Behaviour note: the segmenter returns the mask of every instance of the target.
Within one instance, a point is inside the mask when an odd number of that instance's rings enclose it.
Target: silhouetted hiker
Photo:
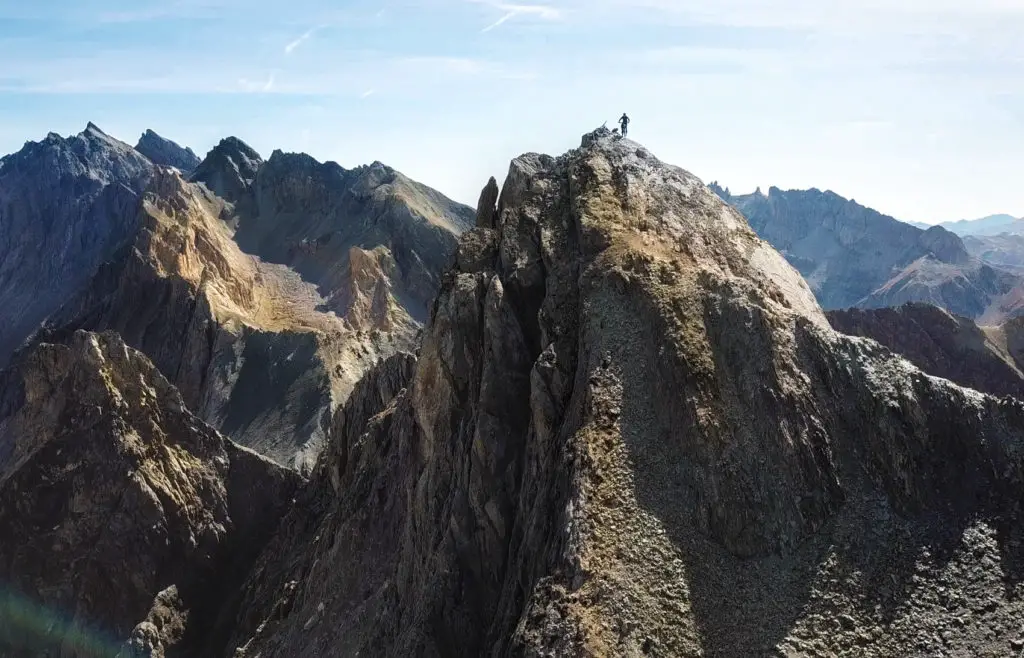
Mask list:
[[[622,136],[626,137],[628,129],[628,125],[630,121],[629,117],[624,113],[619,121],[621,128]]]

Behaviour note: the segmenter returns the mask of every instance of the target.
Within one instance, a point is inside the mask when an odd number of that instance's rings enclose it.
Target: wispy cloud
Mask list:
[[[286,45],[284,49],[285,55],[289,55],[322,29],[326,27],[325,25],[319,25],[310,29],[294,40]]]
[[[483,28],[480,32],[484,33],[489,32],[515,18],[521,16],[533,16],[540,19],[547,20],[558,20],[561,16],[561,12],[556,8],[546,5],[516,4],[511,4],[488,2],[482,4],[487,4],[498,10],[504,12],[502,16],[492,23]]]
[[[376,89],[368,89],[360,95],[361,100],[362,99],[366,99],[372,96],[376,93]]]
[[[244,92],[253,93],[259,92],[266,93],[272,92],[276,83],[277,71],[271,71],[265,81],[251,80],[244,77],[238,79],[238,89]]]

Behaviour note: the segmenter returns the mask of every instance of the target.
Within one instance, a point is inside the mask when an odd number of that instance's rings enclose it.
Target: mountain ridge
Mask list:
[[[895,308],[869,309],[852,309],[828,312],[827,316],[833,328],[845,334],[870,338],[909,360],[923,371],[973,389],[998,396],[1010,395],[1024,400],[1024,354],[1021,350],[1023,321],[1018,318],[994,327],[979,327],[971,319],[954,315],[938,307],[922,303],[909,303]]]
[[[755,231],[783,253],[802,272],[825,309],[839,309],[852,307],[877,308],[918,301],[934,303],[958,314],[991,322],[1000,320],[1016,312],[1016,303],[1006,300],[1019,296],[1016,291],[1024,282],[1019,275],[972,256],[960,237],[940,226],[921,229],[846,199],[833,192],[815,189],[783,191],[773,186],[767,194],[735,195],[713,182],[710,187],[722,198],[735,206],[747,217]]]
[[[0,167],[0,239],[0,303],[8,318],[0,329],[0,367],[7,362],[13,350],[32,333],[36,326],[59,306],[64,299],[86,283],[92,272],[129,238],[136,228],[135,208],[154,169],[151,162],[128,145],[111,138],[90,122],[82,133],[66,138],[51,132],[42,142],[28,142],[21,150],[4,158]]]
[[[970,220],[963,220],[942,222],[939,225],[963,237],[970,236],[990,236],[999,235],[1003,233],[1018,234],[1024,231],[1024,219],[1003,213]]]
[[[836,333],[800,271],[698,177],[602,127],[560,157],[528,152],[512,160],[501,187],[491,178],[454,245],[411,347],[374,360],[325,421],[326,444],[304,478],[236,446],[188,410],[190,378],[173,380],[116,334],[71,330],[18,352],[0,387],[0,526],[10,529],[8,575],[27,599],[106,629],[120,655],[267,658],[313,655],[506,656],[857,655],[1011,655],[1024,646],[1019,624],[1024,608],[1024,401],[989,396],[927,374],[871,339]],[[206,173],[239,195],[231,201],[169,169],[156,168],[140,203],[139,232],[93,288],[119,323],[140,317],[142,341],[179,321],[189,328],[183,338],[206,350],[233,323],[276,321],[275,300],[259,301],[281,271],[311,290],[339,274],[357,281],[333,302],[376,323],[391,292],[405,284],[391,269],[418,264],[399,246],[443,230],[406,202],[384,168],[370,166],[348,186],[344,172],[310,163],[244,176],[242,158],[224,157]],[[0,615],[0,641],[28,656],[47,651],[83,658],[89,653],[62,624],[26,630]],[[409,232],[384,244],[346,244],[342,237],[399,223]],[[962,257],[941,229],[914,246]],[[339,236],[291,254],[290,238]],[[227,372],[243,371],[250,357],[226,350]],[[264,410],[259,378],[242,395]],[[249,253],[235,237],[244,231],[263,254]],[[145,276],[122,274],[137,263]],[[333,262],[346,247],[348,266]],[[192,353],[171,344],[176,359]]]
[[[97,146],[78,149],[95,155],[92,176],[116,191],[122,158],[137,164],[140,174],[115,215],[121,227],[86,257],[73,276],[40,277],[29,268],[0,267],[0,285],[6,268],[22,278],[8,284],[12,296],[27,293],[48,303],[24,322],[25,328],[11,339],[7,359],[15,345],[33,334],[57,341],[80,330],[121,332],[129,343],[152,358],[203,419],[241,443],[303,471],[311,468],[325,439],[330,416],[371,363],[400,349],[411,349],[443,267],[472,212],[377,162],[335,180],[307,176],[308,172],[343,170],[335,164],[276,152],[267,162],[237,137],[224,138],[191,173],[152,164],[147,158],[90,124],[79,138]],[[0,262],[31,262],[36,269],[52,267],[53,256],[17,246],[13,231],[7,243],[0,241]],[[15,193],[33,193],[38,166],[9,187]],[[75,187],[45,191],[47,197],[78,204]],[[1,174],[34,159],[30,149],[6,160]],[[46,138],[76,163],[73,147],[57,136]],[[38,226],[30,204],[14,210],[31,226]],[[262,225],[287,233],[260,234]]]
[[[1011,500],[1021,483],[1024,404],[997,400],[927,376],[873,342],[834,333],[798,273],[696,179],[632,142],[598,130],[561,158],[529,153],[513,160],[495,208],[478,207],[479,226],[465,235],[432,312],[419,356],[396,355],[370,372],[339,415],[331,442],[301,504],[285,520],[244,591],[245,604],[231,643],[243,657],[371,651],[401,655],[826,655],[856,646],[861,655],[1005,652],[1014,644],[996,632],[1021,614],[1019,601],[999,585],[1009,569],[1012,593],[1020,590],[1020,540],[998,535],[1019,513]],[[962,617],[951,634],[954,612],[932,602],[950,590],[967,610],[986,608],[990,614]],[[955,466],[932,453],[935,448],[961,455]]]
[[[201,162],[198,156],[189,147],[183,147],[171,140],[164,138],[149,128],[140,138],[134,148],[151,160],[154,164],[174,167],[187,174],[194,170]]]

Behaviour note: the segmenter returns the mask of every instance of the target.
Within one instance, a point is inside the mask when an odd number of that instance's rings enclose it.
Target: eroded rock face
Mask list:
[[[152,173],[153,165],[133,148],[112,138],[90,123],[82,133],[65,139],[51,132],[42,142],[28,142],[22,150],[0,160],[0,306],[3,310],[3,320],[0,324],[0,368],[6,363],[15,349],[72,294],[86,284],[97,267],[130,238],[136,228],[138,200]]]
[[[216,195],[233,204],[245,205],[249,198],[250,187],[263,163],[262,157],[243,141],[235,137],[229,137],[224,139],[208,153],[206,157],[192,172],[190,179],[203,184]]]
[[[120,643],[131,640],[129,655],[217,655],[224,640],[209,632],[218,612],[235,610],[237,582],[276,526],[300,483],[298,476],[228,442],[190,413],[176,390],[142,354],[127,347],[116,335],[78,332],[65,344],[38,344],[0,376],[0,531],[5,539],[0,546],[0,574],[6,605],[0,620],[0,646],[5,656],[115,656]]]
[[[1017,321],[994,327],[980,327],[969,319],[953,315],[942,309],[928,304],[907,304],[897,308],[833,311],[828,313],[829,321],[836,330],[850,335],[871,338],[909,360],[926,373],[948,379],[961,385],[998,396],[1010,395],[1024,400],[1024,363],[1018,360],[1021,354],[1010,349],[1021,323]]]
[[[184,174],[189,174],[200,164],[201,160],[190,148],[183,147],[172,141],[162,137],[151,130],[147,130],[140,138],[134,149],[143,154],[152,162],[157,165],[175,167]]]
[[[658,161],[640,145],[599,130],[562,158],[528,154],[514,161],[500,195],[494,229],[478,228],[465,235],[435,303],[413,373],[407,359],[387,361],[360,383],[302,502],[293,510],[251,576],[232,644],[241,656],[341,655],[827,655],[857,649],[857,655],[1006,655],[1014,649],[1022,612],[1020,494],[1024,481],[1024,404],[988,397],[927,376],[873,342],[834,334],[801,276],[693,175]]]
[[[320,163],[306,155],[274,152],[253,183],[254,210],[241,216],[236,237],[243,250],[269,262],[285,264],[319,287],[329,309],[345,314],[353,285],[353,275],[361,266],[350,259],[365,251],[388,252],[385,256],[395,263],[389,281],[395,303],[412,322],[422,323],[439,287],[439,276],[455,248],[459,235],[473,224],[473,211],[379,163],[346,171],[334,162]]]
[[[117,332],[132,346],[148,354],[163,373],[179,388],[189,408],[229,437],[285,465],[308,472],[324,444],[332,411],[376,358],[411,342],[415,327],[400,327],[373,335],[350,327],[338,316],[320,311],[323,301],[314,287],[283,266],[265,263],[240,251],[228,226],[219,219],[224,202],[166,169],[159,169],[144,195],[136,241],[99,269],[90,286],[53,317],[41,337],[57,340],[80,329]]]
[[[168,167],[152,165],[145,156],[92,127],[69,141],[55,136],[3,160],[0,176],[11,184],[0,196],[12,221],[0,222],[0,234],[9,229],[8,243],[0,242],[0,300],[10,301],[9,324],[0,329],[0,362],[34,331],[47,340],[61,340],[79,330],[114,331],[149,356],[182,393],[190,410],[231,438],[284,464],[308,473],[325,442],[331,416],[369,366],[396,351],[412,349],[439,283],[439,273],[454,251],[458,233],[469,224],[472,211],[378,163],[352,172],[302,156],[275,153],[268,163],[236,137],[222,140],[188,179]],[[160,160],[149,148],[160,138],[146,135],[139,148]],[[111,209],[106,195],[116,196],[120,204]]]

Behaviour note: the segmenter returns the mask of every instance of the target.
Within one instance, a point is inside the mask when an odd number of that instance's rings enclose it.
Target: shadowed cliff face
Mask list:
[[[322,164],[305,154],[285,154],[277,150],[260,170],[250,190],[251,210],[239,214],[237,239],[241,248],[270,262],[285,264],[319,287],[327,308],[343,315],[351,310],[346,303],[353,287],[359,287],[358,274],[362,267],[358,254],[374,250],[392,263],[386,279],[396,305],[416,323],[426,321],[428,307],[438,291],[440,272],[445,267],[460,234],[472,225],[473,210],[451,201],[436,192],[409,179],[380,162],[347,171],[331,161]]]
[[[828,312],[829,321],[836,330],[851,335],[871,338],[909,360],[926,373],[948,379],[961,385],[998,396],[1011,395],[1024,400],[1024,362],[1020,362],[1019,342],[1021,320],[1015,320],[993,327],[980,327],[967,318],[955,316],[935,306],[924,304],[907,304],[897,308],[866,310],[854,309]]]
[[[69,296],[86,284],[96,268],[132,235],[136,227],[138,200],[152,172],[153,165],[143,156],[90,124],[83,133],[65,139],[52,133],[40,142],[29,142],[22,150],[0,160],[0,306],[3,310],[3,321],[0,325],[0,367],[7,363],[13,351]]]
[[[0,176],[8,185],[0,195],[5,220],[0,225],[0,300],[10,301],[10,323],[0,330],[0,364],[33,331],[48,340],[62,340],[78,330],[114,331],[149,356],[182,393],[190,409],[235,440],[289,466],[308,472],[324,443],[331,415],[370,365],[400,349],[411,349],[439,283],[439,274],[473,212],[379,164],[348,172],[331,163],[320,165],[307,156],[274,155],[268,163],[236,137],[223,140],[187,179],[91,127],[80,136],[65,141],[55,136],[3,160]],[[170,162],[179,170],[188,165],[176,145],[148,132],[137,148],[155,161]]]
[[[962,316],[998,321],[1013,314],[1014,310],[1005,298],[1021,284],[1020,276],[971,257],[960,237],[940,227],[923,230],[859,205],[830,192],[770,189],[769,194],[733,195],[716,186],[715,191],[745,215],[756,232],[785,255],[807,280],[822,305],[829,309],[854,307],[877,308],[912,302],[932,303]]]
[[[230,228],[219,219],[225,203],[204,189],[185,182],[177,173],[159,168],[143,197],[136,240],[100,269],[88,289],[68,302],[50,321],[44,337],[58,339],[80,329],[117,332],[132,346],[145,352],[182,393],[188,407],[231,438],[283,464],[309,470],[323,445],[332,411],[376,358],[411,344],[417,327],[410,320],[393,320],[394,308],[386,289],[386,274],[375,273],[384,282],[373,288],[374,272],[357,278],[377,304],[361,311],[378,320],[354,329],[350,320],[322,310],[323,300],[314,287],[285,266],[268,264],[239,250]]]
[[[432,309],[419,357],[395,356],[367,373],[337,417],[329,447],[305,492],[250,576],[232,641],[240,656],[346,655],[707,656],[792,655],[1007,655],[1016,646],[1023,577],[1019,503],[1024,469],[1024,404],[998,400],[928,377],[873,342],[834,334],[800,275],[694,176],[659,161],[638,144],[598,131],[561,159],[532,154],[513,161],[495,209],[480,208],[478,227],[464,235]]]
[[[224,640],[209,632],[219,612],[235,610],[238,581],[275,527],[299,484],[298,476],[228,442],[186,410],[180,395],[143,355],[129,348],[115,335],[78,332],[64,344],[37,344],[0,375],[0,529],[5,539],[0,546],[0,649],[5,656],[57,655],[71,657],[113,656],[128,639],[123,656],[216,655]]]

